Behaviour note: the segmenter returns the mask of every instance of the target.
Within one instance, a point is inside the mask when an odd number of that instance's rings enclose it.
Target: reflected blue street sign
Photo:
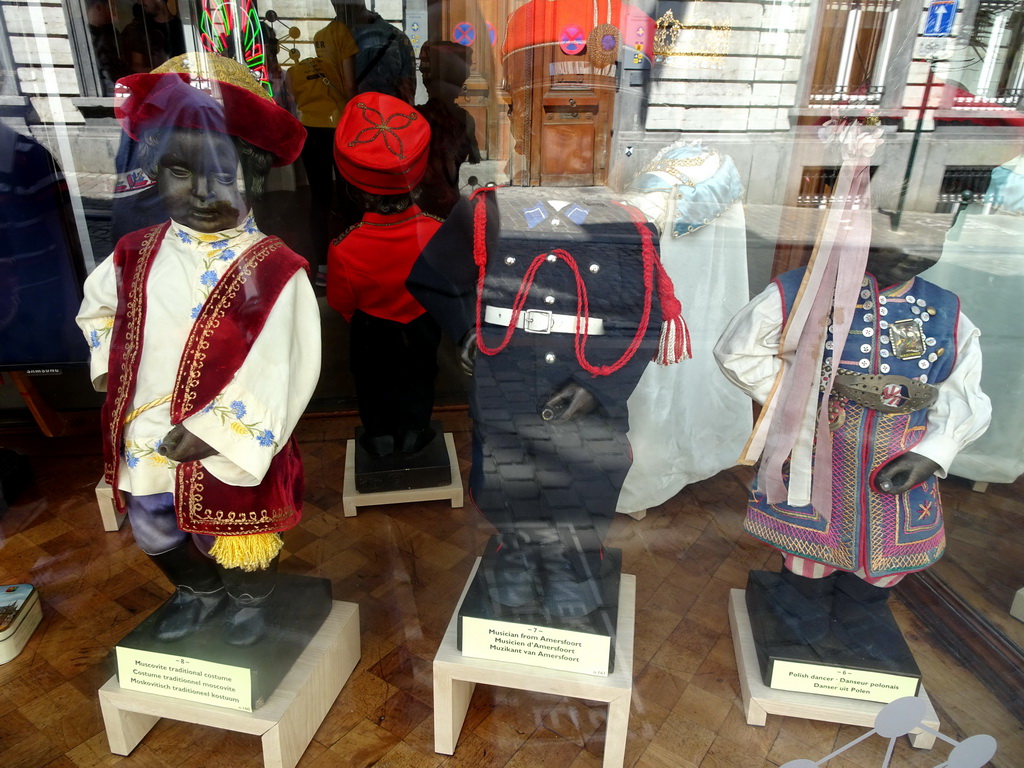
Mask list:
[[[958,6],[958,0],[933,0],[929,6],[923,35],[929,37],[945,37],[951,33],[954,23]]]

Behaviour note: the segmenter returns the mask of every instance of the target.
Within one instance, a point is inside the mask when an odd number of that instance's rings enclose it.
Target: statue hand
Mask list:
[[[913,452],[908,452],[889,461],[878,472],[875,478],[875,484],[880,491],[894,495],[903,493],[925,481],[941,468],[936,462]]]
[[[477,352],[477,334],[475,329],[471,329],[466,333],[461,342],[459,356],[460,366],[463,372],[468,376],[472,376],[475,359]]]
[[[180,424],[173,427],[164,437],[157,451],[160,455],[172,460],[180,462],[194,461],[208,457],[217,453],[215,449],[190,432]]]
[[[545,403],[541,416],[547,421],[555,420],[568,421],[584,415],[594,410],[598,403],[596,398],[591,392],[575,382],[570,382],[560,389]]]

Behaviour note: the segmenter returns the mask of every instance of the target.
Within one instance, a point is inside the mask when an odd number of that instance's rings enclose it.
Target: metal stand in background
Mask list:
[[[891,218],[891,227],[893,231],[898,230],[907,194],[919,142],[929,102],[931,90],[934,84],[935,59],[930,59],[927,79],[918,117],[913,136],[907,166],[901,188],[897,207]]]

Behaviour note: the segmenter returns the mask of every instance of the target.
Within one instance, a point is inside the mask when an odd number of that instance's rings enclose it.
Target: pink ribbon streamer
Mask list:
[[[746,459],[764,445],[757,485],[767,493],[768,502],[802,506],[809,504],[828,521],[831,515],[832,457],[828,413],[828,399],[857,304],[871,239],[868,165],[861,156],[844,160],[818,243],[813,252],[780,342],[779,355],[783,361],[779,382],[765,407],[765,412],[749,442]],[[830,323],[832,327],[833,349],[823,349]],[[829,372],[822,382],[821,371],[823,355],[829,360]],[[791,466],[788,486],[782,475],[787,459]]]

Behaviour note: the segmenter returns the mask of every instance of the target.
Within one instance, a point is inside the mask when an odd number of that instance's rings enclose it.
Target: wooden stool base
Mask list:
[[[743,707],[747,725],[765,726],[768,713],[872,728],[878,714],[885,705],[880,703],[819,694],[787,691],[770,688],[763,682],[743,590],[733,589],[730,594],[729,615],[741,688]],[[935,742],[935,735],[922,729],[916,729],[907,736],[914,747],[929,750]],[[939,731],[939,719],[922,685],[918,695],[927,705],[926,714],[922,724]]]
[[[251,713],[121,689],[115,675],[99,689],[100,704],[111,753],[127,756],[161,718],[212,726],[231,731],[261,736],[265,768],[294,768],[359,660],[360,648],[358,605],[334,601],[329,616],[277,688],[262,707]]]
[[[609,703],[603,768],[619,768],[623,765],[631,701],[636,588],[635,575],[622,574],[619,589],[619,602],[614,671],[607,677],[553,670],[521,664],[464,657],[456,646],[461,597],[433,662],[435,751],[442,754],[454,754],[474,689],[478,683]],[[479,558],[467,582],[468,591],[480,562]]]
[[[343,513],[345,517],[356,517],[358,507],[389,504],[408,503],[437,500],[450,500],[452,508],[461,508],[463,504],[463,487],[452,433],[444,433],[444,439],[448,455],[452,481],[448,485],[432,487],[369,493],[361,493],[355,489],[355,440],[347,440],[343,492]]]

